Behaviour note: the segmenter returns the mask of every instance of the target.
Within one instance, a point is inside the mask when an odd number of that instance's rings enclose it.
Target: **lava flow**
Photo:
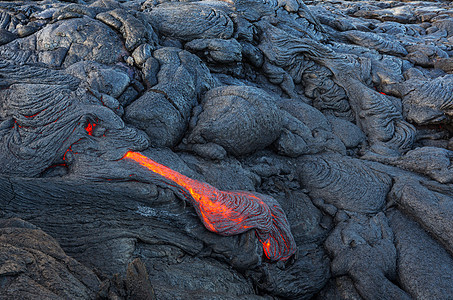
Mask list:
[[[94,129],[97,124],[95,123],[88,123],[85,128],[86,132],[87,130],[88,135],[92,136],[93,132]]]
[[[188,200],[194,207],[198,215],[207,229],[218,234],[226,236],[242,233],[254,228],[258,238],[263,245],[264,252],[267,258],[274,261],[281,260],[287,260],[296,252],[296,245],[284,212],[276,200],[269,196],[241,191],[222,191],[206,183],[203,183],[185,176],[148,158],[140,153],[128,151],[123,158],[129,159],[175,183],[191,195]]]

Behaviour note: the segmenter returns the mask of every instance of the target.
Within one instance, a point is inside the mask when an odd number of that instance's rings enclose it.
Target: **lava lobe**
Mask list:
[[[283,210],[276,200],[269,196],[260,194],[241,191],[222,191],[208,184],[192,179],[156,162],[137,152],[128,151],[123,158],[132,160],[151,171],[160,175],[173,182],[183,189],[187,199],[193,206],[207,229],[221,235],[228,236],[242,233],[252,229],[256,229],[256,234],[263,246],[264,253],[269,260],[276,261],[289,259],[296,251],[296,244],[290,231],[290,227],[285,214]]]

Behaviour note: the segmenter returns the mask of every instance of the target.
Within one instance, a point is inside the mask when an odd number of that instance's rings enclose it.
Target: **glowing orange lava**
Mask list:
[[[374,87],[375,90],[379,93],[383,95],[388,95],[386,93],[379,91],[377,87]]]
[[[139,153],[128,151],[123,158],[129,159],[175,183],[188,192],[192,196],[187,199],[191,202],[206,228],[211,231],[226,236],[242,233],[254,228],[259,239],[262,244],[265,255],[271,260],[285,260],[292,256],[296,250],[296,246],[284,213],[278,203],[271,197],[262,195],[259,197],[252,193],[240,191],[222,191],[208,184],[194,180],[158,163]]]
[[[95,127],[97,124],[93,123],[88,123],[86,127],[85,128],[85,129],[88,133],[91,137],[93,132],[93,131]]]
[[[28,118],[32,118],[38,115],[40,112],[39,112],[37,113],[36,113],[32,115],[27,115],[29,116],[26,115],[23,117]]]

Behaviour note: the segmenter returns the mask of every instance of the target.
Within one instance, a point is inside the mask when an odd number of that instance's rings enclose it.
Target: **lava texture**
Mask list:
[[[24,1],[0,1],[0,299],[18,299],[212,299],[453,299],[453,7],[450,1],[332,0],[188,0],[80,0]]]
[[[263,246],[264,252],[267,258],[273,261],[286,260],[294,254],[297,248],[284,212],[279,204],[272,197],[241,191],[222,191],[208,184],[191,179],[156,162],[137,152],[128,151],[124,157],[130,159],[170,180],[184,189],[190,196],[186,197],[193,206],[207,229],[221,235],[228,236],[242,233],[252,229],[256,229],[256,233]]]

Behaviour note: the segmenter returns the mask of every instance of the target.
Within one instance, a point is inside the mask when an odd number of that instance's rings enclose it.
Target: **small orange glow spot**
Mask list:
[[[92,136],[93,131],[95,127],[98,124],[92,123],[88,123],[86,127],[85,128],[85,129],[88,133],[88,135]]]
[[[265,254],[267,258],[270,258],[271,256],[271,252],[270,248],[271,248],[270,238],[268,239],[264,242],[262,242],[263,246],[263,249]]]
[[[294,239],[289,229],[289,225],[283,211],[276,201],[270,197],[262,195],[263,199],[249,192],[233,191],[222,191],[208,184],[194,180],[158,163],[139,153],[130,151],[125,154],[124,158],[132,160],[151,171],[160,175],[179,186],[191,195],[188,200],[194,207],[201,220],[207,229],[218,234],[226,236],[242,233],[254,228],[259,239],[262,244],[265,255],[271,260],[285,260],[292,256],[296,251],[296,247]],[[265,203],[264,197],[269,198],[270,203]],[[260,237],[268,237],[264,240]]]
[[[375,90],[379,93],[383,95],[388,95],[386,93],[378,91],[377,87],[374,87]]]

